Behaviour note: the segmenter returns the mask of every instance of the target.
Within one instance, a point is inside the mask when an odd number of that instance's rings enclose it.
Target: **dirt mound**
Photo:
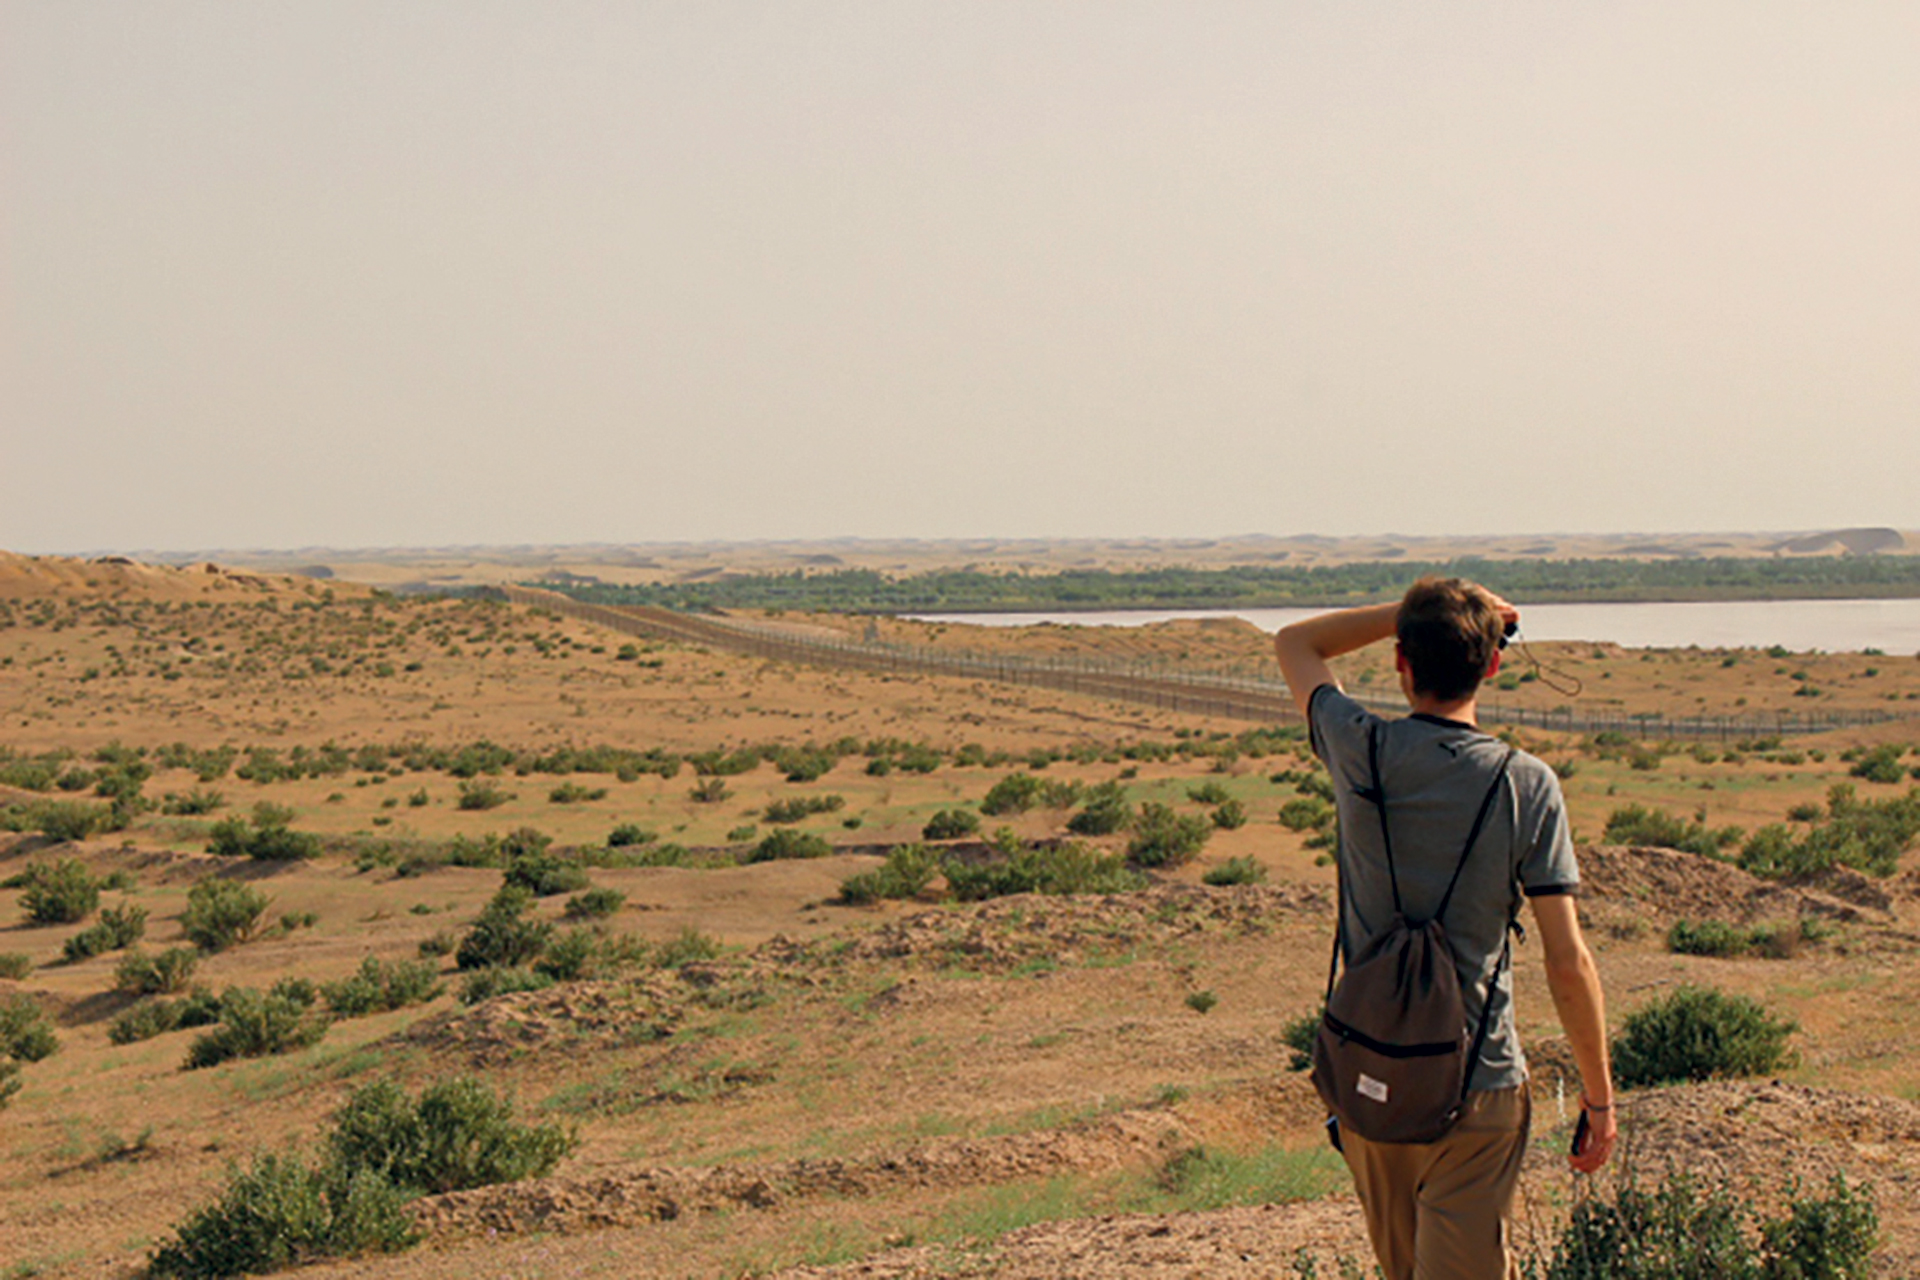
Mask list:
[[[537,991],[501,994],[474,1005],[426,1017],[402,1034],[405,1041],[433,1050],[461,1055],[475,1065],[503,1065],[528,1051],[564,1042],[570,1051],[599,1045],[631,1043],[667,1037],[682,1018],[683,1002],[676,999],[678,979],[671,975],[651,975],[634,981],[569,983]]]
[[[1217,887],[1167,884],[1142,893],[1108,896],[1017,895],[976,905],[924,911],[855,935],[838,945],[837,954],[849,959],[927,962],[1000,972],[1042,955],[1066,964],[1096,955],[1198,935],[1262,933],[1288,917],[1329,914],[1332,900],[1324,887],[1296,884]],[[791,943],[785,945],[790,962],[800,959]],[[766,954],[771,961],[778,953],[770,942]],[[813,954],[822,949],[816,944],[803,950]]]
[[[692,1213],[775,1208],[797,1200],[880,1196],[924,1189],[990,1184],[1067,1172],[1098,1173],[1159,1157],[1190,1142],[1186,1125],[1169,1110],[1142,1110],[1114,1114],[1071,1128],[993,1138],[939,1140],[895,1154],[845,1159],[814,1159],[702,1169],[647,1168],[587,1179],[549,1178],[428,1198],[416,1207],[417,1222],[430,1236],[445,1237],[494,1232],[570,1232],[670,1220]]]
[[[1893,901],[1881,884],[1847,868],[1834,868],[1814,880],[1792,885],[1761,879],[1733,865],[1695,854],[1650,847],[1591,846],[1580,850],[1583,899],[1601,919],[1624,911],[1641,920],[1711,919],[1743,924],[1761,920],[1790,920],[1805,916],[1885,923]]]

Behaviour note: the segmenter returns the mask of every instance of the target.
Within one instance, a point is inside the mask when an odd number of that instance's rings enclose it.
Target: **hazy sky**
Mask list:
[[[1920,522],[1920,9],[1912,3],[1044,3],[723,3],[0,0],[0,548],[56,551],[789,537],[1785,529]]]

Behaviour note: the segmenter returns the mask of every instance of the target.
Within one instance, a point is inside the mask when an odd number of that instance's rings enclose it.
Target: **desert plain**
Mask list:
[[[1317,1008],[1332,917],[1324,825],[1312,819],[1316,769],[1296,724],[1252,724],[989,681],[823,669],[607,631],[524,604],[388,594],[365,585],[250,569],[0,558],[0,721],[13,830],[0,836],[0,998],[41,1009],[58,1048],[22,1066],[0,1121],[0,1276],[130,1277],[257,1155],[309,1146],[356,1088],[476,1077],[578,1141],[544,1177],[415,1199],[411,1249],[306,1263],[316,1277],[1364,1275],[1365,1235],[1287,1030]],[[1581,852],[1586,920],[1616,1024],[1689,983],[1751,998],[1794,1026],[1788,1059],[1765,1074],[1625,1090],[1622,1159],[1589,1186],[1565,1168],[1574,1082],[1532,945],[1519,949],[1514,978],[1536,1109],[1519,1225],[1523,1245],[1544,1257],[1575,1202],[1686,1171],[1768,1213],[1840,1173],[1872,1195],[1881,1230],[1874,1275],[1920,1274],[1920,864],[1909,850],[1878,874],[1754,875],[1731,856],[1763,826],[1809,831],[1840,785],[1870,804],[1908,796],[1920,763],[1920,718],[1824,734],[1671,743],[1522,731],[1516,738],[1561,772]],[[150,996],[126,990],[123,947],[70,959],[71,941],[99,918],[39,924],[23,908],[30,868],[68,860],[105,885],[99,909],[144,908],[144,953],[184,947],[189,892],[208,877],[257,889],[270,903],[245,941],[196,955],[191,981],[213,991],[347,980],[366,962],[430,964],[437,991],[424,1001],[351,1017],[313,1001],[310,1044],[189,1069],[197,1029],[115,1033]],[[1917,655],[1629,649],[1567,642],[1535,647],[1545,670],[1578,679],[1581,706],[1728,716],[1806,707],[1920,712]],[[1217,667],[1267,662],[1269,639],[1242,622],[1183,622],[1139,629],[1009,628],[782,614],[757,622],[939,647],[1139,658]],[[558,979],[488,994],[457,948],[501,886],[500,843],[527,831],[616,907],[589,917],[563,891],[537,897],[527,918],[581,935],[593,958]],[[965,869],[1071,839],[1125,876],[1103,892],[954,896],[954,877],[934,872],[911,897],[861,900],[844,886],[915,843]],[[1199,845],[1172,858],[1137,853],[1138,830],[1069,831],[1098,793],[1162,813]],[[222,856],[216,828],[263,805],[312,842],[299,857]],[[1720,856],[1607,837],[1627,806],[1663,812],[1694,834],[1727,832]],[[1714,925],[1771,939],[1736,956],[1675,952],[1674,928]],[[67,840],[34,821],[48,804],[89,806],[109,826]],[[1370,649],[1341,663],[1349,688],[1392,688],[1390,653]],[[1502,698],[1547,709],[1570,696],[1519,664]],[[971,829],[927,841],[937,814]]]

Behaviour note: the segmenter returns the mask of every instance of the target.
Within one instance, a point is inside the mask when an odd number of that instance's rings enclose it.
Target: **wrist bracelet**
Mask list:
[[[1592,1112],[1602,1112],[1609,1111],[1613,1109],[1614,1104],[1609,1104],[1602,1106],[1591,1103],[1583,1094],[1581,1097],[1581,1105],[1583,1109]]]

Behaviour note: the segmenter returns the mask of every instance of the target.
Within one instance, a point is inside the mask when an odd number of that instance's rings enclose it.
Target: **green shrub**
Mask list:
[[[718,940],[688,925],[661,947],[653,958],[656,967],[664,969],[677,969],[686,965],[711,960],[719,955],[721,948]]]
[[[1172,867],[1181,865],[1195,857],[1211,835],[1214,827],[1208,820],[1194,815],[1179,815],[1168,806],[1151,801],[1143,804],[1134,823],[1134,833],[1127,850],[1129,859],[1137,865],[1145,867]]]
[[[1228,799],[1216,807],[1212,815],[1212,821],[1217,828],[1229,830],[1237,829],[1245,825],[1248,820],[1248,815],[1244,805],[1238,799]]]
[[[1335,820],[1335,810],[1330,803],[1317,797],[1302,797],[1286,801],[1278,811],[1278,821],[1286,828],[1294,831],[1317,830],[1330,826]]]
[[[1317,1036],[1324,1019],[1324,1007],[1289,1020],[1281,1029],[1281,1039],[1291,1052],[1287,1070],[1297,1072],[1307,1070],[1312,1066],[1311,1057]]]
[[[469,778],[459,783],[456,807],[464,811],[486,811],[505,805],[514,799],[514,795],[495,783],[481,778]]]
[[[1202,877],[1204,884],[1217,887],[1245,884],[1264,884],[1268,875],[1266,867],[1250,856],[1241,856],[1229,859],[1225,862],[1208,870]]]
[[[1000,816],[1012,813],[1024,812],[1033,806],[1041,789],[1041,780],[1029,774],[1010,774],[995,783],[982,800],[980,807],[981,812],[989,816]]]
[[[1838,864],[1883,877],[1897,870],[1900,857],[1920,835],[1920,789],[1911,789],[1906,796],[1863,802],[1858,800],[1851,784],[1835,784],[1829,791],[1826,816],[1801,835],[1785,824],[1771,824],[1758,830],[1742,849],[1738,863],[1751,873],[1768,878],[1792,878],[1816,874]]]
[[[191,1043],[186,1063],[188,1070],[209,1067],[233,1059],[274,1055],[310,1046],[324,1035],[327,1023],[311,1013],[312,997],[305,992],[282,984],[266,994],[250,988],[231,988],[220,996],[220,1023]]]
[[[836,793],[818,796],[793,797],[768,803],[763,814],[763,820],[770,824],[789,824],[799,822],[812,815],[838,811],[845,806],[844,798]]]
[[[859,873],[842,882],[839,900],[847,904],[860,905],[884,899],[911,899],[924,891],[939,869],[928,850],[920,844],[905,844],[890,850],[882,867],[873,871]]]
[[[1230,794],[1221,783],[1213,780],[1207,780],[1187,788],[1188,799],[1195,803],[1205,805],[1219,805],[1230,799]]]
[[[99,900],[101,884],[77,859],[62,859],[56,863],[32,862],[23,874],[25,880],[20,902],[27,919],[36,924],[59,924],[79,921],[95,909]]]
[[[224,796],[218,791],[195,788],[183,795],[170,793],[163,797],[161,808],[163,813],[172,816],[196,816],[210,813],[224,804]]]
[[[67,939],[64,948],[65,959],[72,964],[110,951],[126,948],[143,936],[148,913],[145,908],[136,904],[124,904],[102,910],[98,919],[94,924]]]
[[[461,1078],[430,1085],[415,1102],[391,1082],[374,1083],[356,1091],[338,1116],[327,1143],[332,1162],[343,1168],[381,1171],[396,1187],[413,1194],[437,1194],[543,1176],[577,1145],[577,1137],[558,1125],[526,1125],[515,1121],[512,1104],[475,1079]]]
[[[112,815],[107,808],[78,801],[41,801],[29,808],[29,820],[34,828],[54,841],[64,842],[82,840],[108,824]]]
[[[213,876],[200,878],[189,892],[187,906],[181,918],[181,926],[188,939],[204,951],[217,951],[245,942],[252,937],[270,901],[264,893],[246,884]]]
[[[715,776],[700,778],[689,791],[689,798],[698,803],[717,803],[726,799],[733,793],[722,778]]]
[[[430,958],[453,954],[458,944],[458,939],[451,930],[442,929],[420,942],[417,949],[421,958]]]
[[[181,1003],[147,998],[124,1011],[109,1025],[108,1034],[111,1044],[120,1045],[140,1042],[179,1028]]]
[[[936,812],[923,827],[922,838],[928,840],[948,840],[962,838],[976,834],[980,828],[979,818],[972,812],[962,809],[947,809]]]
[[[401,960],[385,962],[369,955],[354,975],[338,981],[320,984],[320,992],[335,1016],[349,1018],[393,1010],[432,999],[441,989],[434,966],[422,962]]]
[[[1743,833],[1739,827],[1728,827],[1710,831],[1701,820],[1686,821],[1661,810],[1631,804],[1614,810],[1607,822],[1604,839],[1609,843],[1667,848],[1716,858],[1725,847],[1738,841]]]
[[[941,866],[954,896],[964,902],[1023,893],[1067,894],[1127,892],[1145,886],[1145,878],[1128,867],[1122,858],[1073,841],[1052,847],[1027,845],[997,837],[995,842],[1002,858],[974,865],[950,857]]]
[[[23,980],[32,974],[33,964],[29,954],[17,952],[0,953],[0,979]]]
[[[495,966],[475,970],[466,977],[457,998],[462,1005],[474,1005],[499,995],[546,989],[554,985],[554,979],[549,975],[524,967]]]
[[[610,847],[620,847],[649,844],[658,838],[656,834],[633,823],[625,823],[615,826],[607,837],[606,844]]]
[[[277,1271],[327,1257],[399,1251],[417,1238],[404,1206],[407,1196],[371,1167],[349,1172],[330,1166],[311,1168],[294,1153],[259,1155],[247,1171],[232,1173],[218,1201],[195,1212],[149,1259],[149,1276],[204,1280]]]
[[[1076,834],[1092,836],[1106,835],[1120,830],[1134,820],[1133,809],[1127,800],[1124,788],[1116,781],[1109,781],[1093,788],[1088,793],[1083,807],[1068,820],[1068,829]]]
[[[17,993],[0,1003],[0,1058],[9,1058],[22,1062],[38,1062],[56,1051],[58,1043],[52,1024],[45,1011],[33,998]]]
[[[542,952],[552,931],[551,924],[525,918],[535,895],[522,886],[505,885],[487,905],[456,949],[456,965],[461,970],[517,966],[529,963]]]
[[[557,804],[573,804],[603,800],[609,792],[606,787],[590,788],[570,782],[553,787],[549,793],[549,802]]]
[[[516,858],[505,870],[503,880],[506,885],[522,887],[539,897],[575,892],[586,888],[590,881],[587,871],[578,865],[541,853]]]
[[[1788,1039],[1798,1026],[1791,1020],[1772,1017],[1756,1000],[1685,984],[1664,999],[1654,1001],[1627,1016],[1611,1051],[1618,1081],[1625,1087],[1767,1074],[1789,1062]]]
[[[263,800],[253,807],[251,823],[246,817],[235,816],[216,823],[211,832],[208,852],[222,856],[247,857],[263,861],[289,861],[311,859],[321,852],[320,840],[315,834],[291,831],[292,810]]]
[[[615,915],[624,905],[627,895],[615,889],[604,887],[594,887],[569,899],[565,907],[565,915],[572,919],[602,919]]]
[[[191,978],[198,961],[198,953],[192,948],[174,946],[153,957],[136,948],[128,951],[116,969],[116,984],[119,989],[137,995],[172,993],[185,988]]]
[[[1865,1193],[1836,1175],[1825,1198],[1797,1197],[1784,1218],[1761,1220],[1755,1233],[1751,1210],[1726,1187],[1702,1188],[1689,1174],[1676,1173],[1655,1191],[1624,1185],[1612,1201],[1595,1195],[1579,1201],[1545,1262],[1545,1280],[1866,1280],[1878,1238],[1878,1217]]]
[[[830,855],[833,849],[824,838],[814,833],[783,827],[770,833],[755,845],[748,855],[748,861],[754,863],[777,860],[818,858]]]
[[[1884,744],[1863,753],[1850,768],[1850,775],[1873,782],[1887,784],[1898,784],[1905,776],[1905,771],[1899,762],[1905,748],[1897,744]]]

